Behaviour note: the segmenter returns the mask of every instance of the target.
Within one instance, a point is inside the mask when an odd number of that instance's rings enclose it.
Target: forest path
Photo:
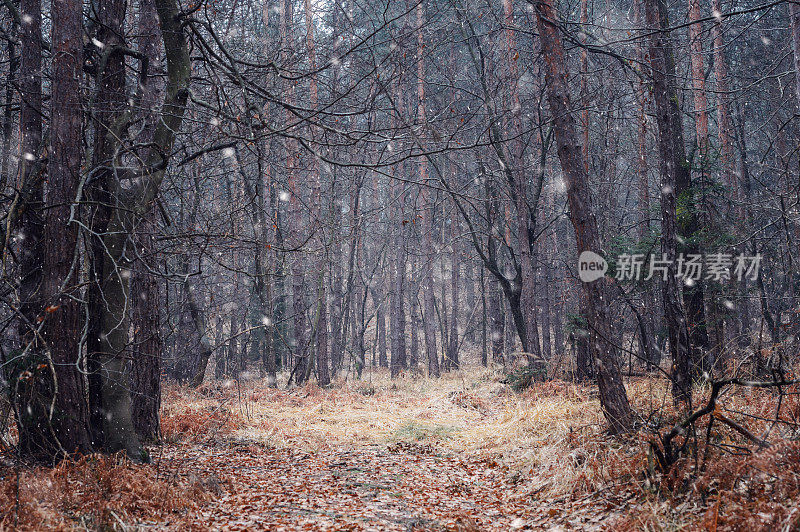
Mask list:
[[[449,375],[437,381],[427,379],[377,380],[322,391],[314,386],[284,391],[257,387],[240,394],[232,389],[212,388],[187,396],[185,391],[167,394],[164,424],[179,443],[167,445],[155,451],[156,462],[163,470],[176,472],[215,496],[167,527],[226,530],[520,530],[597,529],[613,515],[603,497],[563,496],[555,498],[544,495],[552,482],[568,481],[581,471],[574,461],[563,462],[573,430],[564,421],[566,412],[590,420],[600,417],[597,407],[566,384],[542,385],[541,396],[519,396],[482,375]],[[183,419],[207,420],[195,439],[180,423]],[[523,474],[508,458],[550,465]]]
[[[229,530],[464,530],[508,530],[543,526],[560,512],[512,495],[514,491],[507,469],[492,460],[467,458],[440,452],[430,445],[402,441],[388,445],[372,444],[350,450],[332,447],[311,452],[289,449],[269,449],[258,445],[244,443],[224,446],[216,449],[200,448],[190,451],[194,470],[199,470],[209,488],[220,491],[220,496],[194,516],[193,526]]]

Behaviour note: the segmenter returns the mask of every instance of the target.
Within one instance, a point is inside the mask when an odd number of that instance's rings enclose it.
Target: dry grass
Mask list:
[[[440,452],[504,465],[514,490],[508,496],[535,505],[573,503],[568,511],[580,513],[582,505],[604,513],[605,525],[628,530],[692,527],[735,530],[744,524],[757,530],[760,524],[800,526],[800,463],[800,449],[789,426],[749,419],[748,427],[756,434],[768,433],[774,447],[748,457],[727,455],[725,445],[746,446],[740,435],[717,423],[703,471],[689,457],[668,473],[654,472],[647,455],[647,442],[677,419],[664,381],[642,378],[626,383],[634,408],[644,417],[642,431],[625,439],[606,437],[595,388],[557,380],[538,384],[518,395],[499,382],[503,375],[492,369],[477,368],[452,372],[436,380],[411,375],[393,381],[383,370],[366,373],[361,381],[341,380],[325,391],[312,384],[288,390],[271,389],[263,381],[209,383],[197,390],[166,386],[162,416],[165,443],[187,455],[202,452],[203,446],[240,445],[310,452],[375,444],[397,445],[399,441],[433,447]],[[25,529],[117,526],[121,523],[179,521],[221,490],[227,479],[208,480],[208,472],[191,472],[191,460],[165,463],[154,450],[157,466],[138,466],[114,457],[89,457],[51,469],[0,468],[0,527]],[[766,390],[739,390],[722,398],[726,415],[742,420],[741,413],[773,418],[778,408],[783,419],[798,421],[800,405],[796,394],[780,398]],[[704,435],[694,457],[705,455]],[[697,405],[708,390],[698,390]]]

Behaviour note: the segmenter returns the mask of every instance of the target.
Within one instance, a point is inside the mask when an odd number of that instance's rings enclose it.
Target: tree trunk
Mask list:
[[[740,107],[736,119],[735,139],[739,152],[739,156],[742,196],[742,206],[739,216],[745,220],[745,227],[750,227],[750,222],[752,218],[751,205],[751,182],[749,172],[749,166],[747,158],[747,148],[744,130],[744,118]],[[739,292],[740,306],[739,310],[740,324],[740,334],[739,347],[744,348],[749,346],[751,342],[750,335],[750,315],[749,294],[746,276],[742,276],[739,282]]]
[[[428,162],[426,157],[420,157],[418,161],[419,182],[421,183],[421,204],[424,211],[423,216],[424,232],[423,267],[421,284],[423,296],[423,316],[424,338],[428,375],[432,377],[440,377],[436,340],[435,315],[435,291],[432,272],[434,265],[433,236],[435,229],[433,215],[435,204],[432,197],[431,190],[428,186]],[[427,119],[425,113],[425,68],[423,24],[424,6],[422,0],[416,6],[417,28],[417,94],[418,104],[417,111],[419,124],[427,124]]]
[[[317,317],[315,331],[315,345],[317,377],[319,385],[325,386],[330,383],[328,356],[327,293],[324,281],[324,273],[326,269],[326,248],[322,220],[320,171],[317,157],[312,157],[311,165],[312,181],[312,222],[311,226],[316,236],[315,241],[318,257],[315,268],[319,276],[317,291]],[[314,25],[312,17],[310,0],[304,0],[304,6],[306,29],[306,44],[310,70],[316,71],[316,52],[314,42]],[[309,82],[311,110],[315,110],[318,103],[318,97],[317,76],[310,76]]]
[[[60,0],[52,3],[52,33],[51,40],[53,44],[50,148],[48,162],[48,182],[43,239],[44,246],[42,290],[43,300],[48,305],[42,335],[46,343],[53,377],[53,405],[50,414],[53,439],[40,442],[42,455],[53,458],[76,452],[87,452],[91,450],[84,380],[80,370],[82,312],[78,301],[69,296],[81,296],[74,292],[78,279],[77,246],[78,224],[70,219],[81,174],[82,134],[81,85],[82,79],[83,52],[82,4],[75,0]]]
[[[795,88],[798,101],[800,103],[800,7],[794,2],[790,2],[789,4],[792,39],[793,58],[795,70]]]
[[[245,347],[239,335],[239,327],[238,304],[234,301],[232,305],[229,317],[230,329],[230,337],[228,341],[227,352],[227,367],[230,376],[238,379],[246,369],[244,362]],[[206,345],[200,341],[203,346],[203,353],[201,356],[201,363],[197,373],[196,380],[200,375],[204,375],[207,362],[204,364],[203,362]],[[234,300],[237,293],[234,288]],[[201,312],[204,321],[205,312]],[[206,333],[201,334],[203,337]]]
[[[161,389],[160,385],[161,371],[162,344],[160,330],[160,305],[159,280],[149,272],[156,269],[157,258],[154,254],[153,235],[155,230],[154,209],[137,230],[139,248],[142,252],[138,266],[134,271],[131,283],[131,293],[134,297],[132,318],[134,337],[131,377],[131,389],[132,393],[131,408],[133,423],[137,434],[142,440],[153,442],[160,440],[160,430],[159,411],[161,403]]]
[[[488,367],[488,336],[487,332],[488,318],[486,295],[487,289],[484,270],[482,267],[480,273],[480,289],[482,313],[481,326],[481,363],[483,367]]]
[[[407,368],[405,303],[404,299],[405,285],[405,237],[404,230],[406,223],[403,223],[404,194],[397,186],[395,179],[390,178],[390,208],[391,240],[393,244],[390,260],[390,281],[389,305],[391,341],[390,358],[390,371],[393,378]],[[402,112],[401,97],[398,86],[396,97],[398,112]]]
[[[14,101],[15,87],[19,82],[20,90],[24,81],[15,79],[16,77],[20,59],[16,52],[16,44],[15,40],[17,27],[16,21],[12,19],[10,34],[12,38],[7,38],[8,74],[6,82],[5,101],[2,124],[2,133],[3,137],[2,148],[2,153],[0,156],[0,191],[5,191],[6,186],[9,181],[10,176],[11,148],[13,120],[12,110]]]
[[[469,321],[464,324],[466,338],[470,343],[475,344],[476,340],[477,321],[475,317],[480,315],[477,310],[477,299],[475,289],[476,278],[475,271],[475,261],[467,254],[464,255],[468,258],[464,261],[465,271],[465,298],[466,308],[469,312]]]
[[[518,57],[513,29],[514,23],[512,0],[503,0],[506,27],[505,31],[509,73],[512,81],[510,88],[510,104],[511,114],[510,135],[515,139],[510,144],[510,161],[514,165],[505,172],[509,178],[515,205],[519,260],[521,268],[521,303],[524,319],[524,335],[520,335],[521,347],[524,352],[531,353],[537,358],[541,358],[541,354],[536,301],[536,279],[533,254],[534,244],[531,240],[531,223],[528,205],[525,175],[520,169],[524,160],[524,145],[522,141],[522,125],[521,120],[522,108],[517,87],[519,77],[516,58]]]
[[[680,187],[685,191],[689,180],[689,170],[684,151],[683,135],[675,83],[675,68],[670,34],[665,29],[669,27],[664,0],[645,0],[645,13],[648,26],[651,30],[649,45],[657,123],[659,132],[660,171],[661,177],[662,253],[669,264],[666,277],[662,283],[664,303],[664,314],[668,332],[672,365],[672,392],[675,402],[691,404],[691,375],[692,347],[690,343],[688,327],[675,274],[674,262],[676,258],[677,239],[676,197]]]
[[[708,119],[708,105],[705,86],[705,69],[703,57],[702,30],[700,0],[689,0],[689,19],[693,22],[688,29],[690,50],[692,87],[698,156],[697,172],[699,179],[695,181],[701,191],[702,224],[709,226],[708,214],[710,209],[707,204],[708,168],[710,163]],[[695,285],[688,285],[685,293],[690,319],[690,341],[699,348],[695,350],[697,371],[711,371],[713,364],[713,354],[723,347],[721,343],[711,344],[710,338],[719,338],[722,333],[715,328],[721,328],[721,321],[713,319],[706,319],[704,297],[707,291],[701,278]],[[719,312],[713,296],[709,294],[709,313],[712,317]],[[687,229],[691,231],[690,237],[696,232],[700,222],[695,218],[687,223]],[[677,194],[684,193],[679,183]],[[696,246],[689,251],[696,252]]]
[[[106,60],[100,63],[96,74],[96,95],[92,114],[94,130],[94,140],[91,167],[92,181],[87,184],[87,195],[91,202],[89,223],[91,228],[89,239],[91,251],[89,258],[90,282],[87,291],[89,321],[87,338],[89,399],[92,434],[95,446],[101,448],[106,444],[103,429],[107,407],[103,403],[103,379],[100,361],[104,355],[105,346],[102,337],[103,315],[108,309],[102,288],[106,274],[103,269],[106,255],[103,239],[108,227],[113,207],[111,191],[117,170],[116,149],[119,141],[115,137],[116,123],[126,106],[126,85],[124,55],[110,52],[114,49],[124,44],[120,36],[124,35],[125,3],[119,0],[97,3],[95,8],[98,24],[90,29],[93,38],[109,50]],[[98,53],[105,53],[99,46]],[[107,272],[111,276],[117,272]]]
[[[408,354],[408,359],[409,367],[412,371],[412,373],[416,373],[418,369],[419,357],[419,333],[422,325],[420,317],[418,297],[419,289],[417,284],[412,289],[408,291],[408,304],[410,311],[410,317],[411,323],[410,330],[411,342]]]
[[[386,320],[385,315],[385,301],[382,295],[379,293],[377,299],[375,293],[373,293],[373,301],[378,308],[376,312],[376,328],[378,356],[378,363],[379,367],[388,367],[389,365],[387,355]]]
[[[542,50],[546,64],[547,96],[554,122],[554,132],[565,181],[570,211],[570,218],[574,226],[579,253],[601,250],[597,223],[593,213],[588,184],[588,176],[582,161],[581,145],[576,134],[575,120],[572,114],[566,74],[566,59],[557,24],[557,16],[551,0],[543,0],[535,4]],[[583,283],[581,297],[584,313],[591,331],[591,350],[596,361],[597,377],[601,406],[612,433],[627,432],[632,428],[632,415],[613,347],[608,341],[610,330],[606,321],[606,308],[608,299],[604,296],[606,279],[602,278],[596,281]]]
[[[52,395],[52,367],[36,371],[42,361],[44,346],[38,336],[40,328],[39,319],[46,305],[41,290],[44,256],[43,162],[42,127],[42,69],[41,0],[20,0],[21,22],[20,91],[21,109],[20,113],[21,141],[20,175],[23,180],[17,200],[28,205],[20,215],[20,231],[24,238],[18,250],[20,278],[19,284],[20,316],[18,331],[22,351],[28,350],[18,369],[10,367],[10,382],[15,382],[14,405],[21,453],[25,456],[50,459],[57,453],[58,445],[50,430],[47,418]],[[35,377],[21,381],[18,376],[29,370]]]
[[[458,233],[458,226],[457,219],[454,215],[451,219],[451,309],[449,324],[450,329],[449,336],[449,343],[447,347],[447,358],[445,362],[445,366],[448,371],[459,368],[459,338],[460,338],[458,325],[459,319],[459,294],[460,274],[459,276],[460,265],[459,248],[457,239]]]
[[[488,282],[490,289],[489,312],[491,323],[492,359],[494,363],[505,364],[504,341],[504,318],[502,310],[502,294],[499,286],[499,282],[492,278]]]
[[[132,362],[132,400],[131,405],[134,427],[138,436],[145,441],[157,441],[161,438],[159,413],[161,402],[161,375],[163,348],[160,326],[161,304],[159,279],[152,273],[158,270],[158,258],[155,254],[153,233],[156,229],[156,209],[151,207],[146,214],[143,223],[136,230],[140,245],[136,247],[142,252],[132,278],[132,293],[137,295],[133,310],[132,320],[137,350]],[[156,110],[159,98],[163,98],[163,87],[154,73],[160,70],[160,50],[161,34],[154,0],[139,0],[139,49],[148,59],[148,75],[141,80],[142,112],[145,124],[139,140],[146,144],[152,142],[158,118]]]
[[[650,205],[649,172],[647,146],[647,110],[648,88],[644,78],[637,85],[637,101],[639,109],[637,135],[637,162],[636,166],[639,225],[638,236],[640,241],[645,241],[650,235]],[[657,306],[657,294],[655,288],[651,286],[646,286],[643,291],[640,312],[644,321],[644,327],[640,336],[640,344],[642,356],[648,367],[658,367],[661,362],[661,355],[660,350],[656,348],[653,340],[655,333],[655,310]],[[644,27],[646,22],[642,8],[643,0],[634,0],[634,19],[639,26]],[[637,58],[642,65],[646,65],[645,40],[636,49]]]

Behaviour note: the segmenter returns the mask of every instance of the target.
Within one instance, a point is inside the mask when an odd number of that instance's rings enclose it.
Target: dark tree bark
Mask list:
[[[53,391],[50,366],[40,370],[44,346],[39,335],[39,318],[44,316],[44,303],[41,284],[43,275],[44,241],[43,181],[45,166],[42,160],[42,69],[41,0],[21,0],[20,9],[22,20],[21,29],[20,87],[21,107],[20,115],[22,156],[20,160],[21,192],[16,199],[26,204],[20,215],[19,226],[23,239],[19,248],[19,296],[20,300],[18,332],[23,352],[28,351],[18,369],[10,368],[11,381],[14,385],[14,405],[21,453],[25,456],[51,458],[57,446],[46,420]],[[22,380],[18,377],[26,370],[32,372],[32,379]]]
[[[510,134],[514,139],[510,144],[508,162],[513,163],[511,168],[504,169],[511,188],[516,210],[516,219],[520,273],[520,304],[522,308],[524,334],[520,336],[522,351],[532,354],[536,358],[541,358],[541,352],[538,321],[538,310],[536,302],[536,276],[534,262],[534,243],[531,238],[531,226],[535,224],[535,220],[531,220],[528,204],[525,174],[521,170],[524,157],[524,144],[522,140],[522,108],[516,81],[519,77],[517,63],[515,59],[516,45],[513,29],[514,23],[512,0],[503,0],[506,25],[506,44],[508,51],[508,68],[511,80],[509,108],[511,109]],[[509,326],[508,333],[512,330]]]
[[[408,304],[410,315],[410,330],[411,342],[408,353],[408,358],[409,368],[414,372],[418,370],[419,356],[419,335],[422,325],[420,317],[418,296],[419,290],[418,284],[412,284],[411,289],[407,291],[408,299]],[[415,267],[412,271],[417,271]]]
[[[102,379],[102,400],[106,413],[103,429],[106,447],[110,451],[125,450],[132,459],[139,460],[145,459],[131,417],[126,363],[123,354],[128,343],[130,287],[130,275],[125,275],[132,267],[133,250],[129,250],[129,237],[152,206],[162,181],[175,138],[176,132],[180,130],[188,94],[187,89],[190,71],[190,59],[181,21],[178,16],[178,7],[173,0],[155,0],[164,46],[167,70],[165,95],[160,117],[153,135],[155,149],[151,150],[141,169],[141,178],[126,189],[115,183],[115,205],[104,240],[106,250],[103,267],[104,275],[102,290],[108,305],[103,315],[102,337],[105,344],[99,362]]]
[[[232,306],[229,318],[230,326],[230,337],[228,342],[227,355],[228,359],[227,366],[230,376],[234,377],[238,379],[245,370],[244,359],[244,347],[240,341],[239,330],[238,304],[234,303]],[[198,375],[205,373],[203,364],[201,362],[201,368],[198,368]]]
[[[638,213],[639,217],[638,236],[641,242],[650,236],[650,205],[649,172],[647,145],[647,116],[648,88],[644,78],[637,87],[636,95],[639,108],[637,134],[637,162],[636,166],[637,182]],[[643,291],[641,307],[637,310],[641,313],[643,320],[643,326],[640,336],[640,344],[642,355],[647,364],[648,368],[659,367],[661,362],[661,351],[656,348],[654,340],[655,322],[655,310],[657,306],[657,294],[655,289],[649,286]],[[633,5],[634,9],[634,19],[640,26],[644,27],[646,23],[645,17],[642,11],[643,0],[635,0]],[[647,43],[643,40],[636,50],[637,59],[645,66],[646,49]]]
[[[137,230],[138,249],[143,250],[131,281],[131,293],[133,297],[132,320],[134,335],[131,375],[131,414],[137,435],[144,441],[155,442],[161,437],[159,412],[161,403],[161,379],[162,344],[160,328],[160,294],[159,279],[152,272],[157,268],[157,258],[153,253],[153,234],[155,226],[152,214],[148,214],[144,222]]]
[[[4,190],[10,178],[11,146],[12,137],[13,117],[12,111],[14,102],[15,86],[18,81],[16,78],[19,65],[20,59],[16,52],[16,41],[17,25],[16,20],[12,19],[10,34],[11,38],[7,38],[8,72],[6,81],[5,102],[2,123],[2,128],[3,140],[0,157],[0,190]]]
[[[330,345],[331,379],[335,378],[342,367],[350,316],[350,300],[352,296],[352,264],[348,253],[348,269],[343,274],[343,239],[341,217],[337,215],[336,210],[341,209],[346,205],[343,188],[340,182],[340,178],[337,174],[333,179],[333,192],[330,206],[332,235],[331,240],[331,269],[330,278],[331,282],[330,323],[331,334]]]
[[[94,141],[92,157],[92,179],[87,186],[87,196],[92,202],[90,217],[91,234],[90,283],[87,292],[89,319],[87,339],[89,400],[92,436],[95,445],[100,448],[105,446],[105,437],[103,429],[107,408],[103,401],[103,368],[100,362],[106,348],[103,339],[103,314],[109,310],[102,289],[106,275],[119,275],[116,269],[105,273],[104,268],[106,252],[103,241],[110,219],[113,201],[111,191],[118,161],[115,151],[119,142],[114,136],[119,134],[117,120],[126,107],[125,61],[123,55],[114,51],[125,44],[120,37],[124,35],[125,2],[120,0],[91,3],[97,25],[89,30],[97,42],[102,43],[95,51],[97,68],[95,75],[96,94],[92,111],[92,122],[94,129]],[[130,304],[132,308],[136,305],[135,301]]]
[[[751,208],[751,184],[747,154],[747,148],[744,130],[744,118],[740,107],[736,117],[735,140],[739,153],[739,159],[743,205],[740,212],[740,216],[745,222],[747,228],[752,217]],[[740,332],[739,347],[744,348],[750,345],[751,341],[749,293],[747,279],[745,275],[739,281],[739,296],[740,300],[739,313],[740,322],[739,327]]]
[[[680,291],[675,274],[674,263],[677,251],[677,233],[676,200],[680,188],[687,189],[689,181],[689,170],[685,155],[682,128],[675,81],[675,67],[670,34],[664,29],[669,27],[664,0],[645,0],[645,16],[650,29],[649,48],[659,140],[661,186],[662,252],[670,262],[666,279],[662,283],[664,314],[669,337],[670,352],[672,360],[672,393],[675,401],[691,404],[691,374],[692,352],[686,315],[680,299]]]
[[[41,67],[42,58],[41,35],[41,0],[21,0],[20,9],[23,20],[20,33],[21,41],[20,89],[21,101],[20,121],[21,125],[21,157],[20,172],[23,182],[20,189],[27,196],[17,199],[27,205],[20,215],[19,226],[23,239],[18,252],[20,267],[19,293],[20,301],[20,319],[18,331],[23,347],[36,340],[34,330],[42,308],[40,288],[44,250],[42,241],[43,229],[43,176],[44,166],[40,157],[42,145],[42,90]]]
[[[138,247],[141,253],[131,281],[132,292],[135,296],[132,320],[134,332],[135,348],[131,371],[132,385],[131,409],[134,427],[139,437],[145,441],[158,441],[160,437],[161,374],[163,350],[161,334],[161,308],[160,283],[154,272],[158,270],[158,258],[155,254],[153,233],[156,229],[156,208],[151,208],[147,212],[141,225],[137,229]],[[163,98],[163,87],[155,73],[161,69],[161,35],[154,0],[139,0],[138,39],[139,51],[148,58],[148,74],[140,81],[141,100],[145,125],[139,138],[145,144],[152,142],[158,120],[157,105],[159,99]]]
[[[697,152],[695,174],[696,179],[691,180],[691,171],[685,187],[680,181],[676,182],[678,198],[684,197],[688,207],[685,221],[679,219],[682,236],[692,239],[702,224],[709,227],[708,182],[709,151],[708,114],[708,103],[705,87],[705,66],[703,58],[702,31],[700,0],[689,0],[689,20],[695,22],[688,27],[691,69],[690,69],[693,93]],[[718,352],[722,347],[722,322],[714,318],[719,312],[718,304],[713,296],[708,297],[709,319],[706,318],[705,297],[707,291],[706,282],[702,279],[695,284],[687,285],[684,293],[690,330],[690,337],[694,350],[696,371],[712,371],[714,352]],[[697,253],[697,245],[690,244],[687,248],[690,253]],[[694,211],[701,211],[702,222]],[[698,190],[691,187],[693,182]]]
[[[404,297],[405,289],[405,252],[401,237],[397,237],[396,248],[393,252],[394,257],[392,269],[392,289],[390,293],[390,319],[391,341],[390,366],[392,377],[396,376],[403,370],[407,368],[406,335],[406,325]]]
[[[389,364],[387,354],[387,341],[386,320],[384,308],[385,308],[385,300],[379,292],[376,299],[376,295],[373,291],[373,300],[378,309],[376,313],[376,327],[378,358],[378,363],[379,367],[389,367]]]
[[[541,305],[540,309],[541,317],[540,321],[542,330],[542,348],[541,355],[546,360],[550,360],[552,356],[551,319],[551,299],[549,271],[552,267],[547,256],[543,257],[546,262],[540,274],[542,280],[541,287]]]
[[[227,371],[226,364],[226,349],[224,345],[224,340],[225,336],[224,329],[225,320],[219,312],[216,322],[215,333],[215,345],[218,346],[214,351],[215,364],[214,377],[218,380],[223,379]]]
[[[75,294],[78,277],[77,250],[78,225],[71,218],[73,204],[81,177],[82,131],[81,83],[82,79],[83,49],[82,4],[76,0],[59,0],[52,3],[52,67],[51,128],[48,167],[48,189],[45,208],[44,243],[42,294],[50,312],[45,319],[43,334],[49,353],[55,395],[51,421],[53,441],[49,438],[41,442],[42,452],[52,458],[76,452],[88,452],[92,448],[89,433],[89,414],[85,399],[85,385],[80,369],[82,310],[77,300],[70,297]]]
[[[565,181],[571,220],[575,230],[578,252],[601,250],[597,224],[593,211],[588,185],[588,176],[582,161],[581,144],[577,137],[575,119],[572,112],[566,74],[566,58],[557,23],[557,16],[551,0],[544,0],[535,3],[541,45],[546,65],[547,96],[554,122],[554,132]],[[601,406],[612,433],[627,432],[632,428],[632,416],[613,346],[609,344],[610,332],[606,317],[605,277],[593,282],[583,283],[581,294],[582,311],[589,325],[592,354],[596,362],[597,377]]]
[[[389,303],[390,327],[390,371],[393,378],[407,368],[405,303],[406,265],[405,235],[404,210],[404,193],[398,188],[396,179],[390,179],[390,219],[393,244],[390,257],[390,282]],[[398,103],[399,112],[402,112],[402,106]],[[397,100],[401,101],[401,96],[397,94]]]

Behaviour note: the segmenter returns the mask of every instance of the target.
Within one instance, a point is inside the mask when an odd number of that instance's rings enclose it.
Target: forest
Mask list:
[[[483,530],[800,530],[800,0],[1,0],[0,31],[0,530],[373,530],[469,532]]]

